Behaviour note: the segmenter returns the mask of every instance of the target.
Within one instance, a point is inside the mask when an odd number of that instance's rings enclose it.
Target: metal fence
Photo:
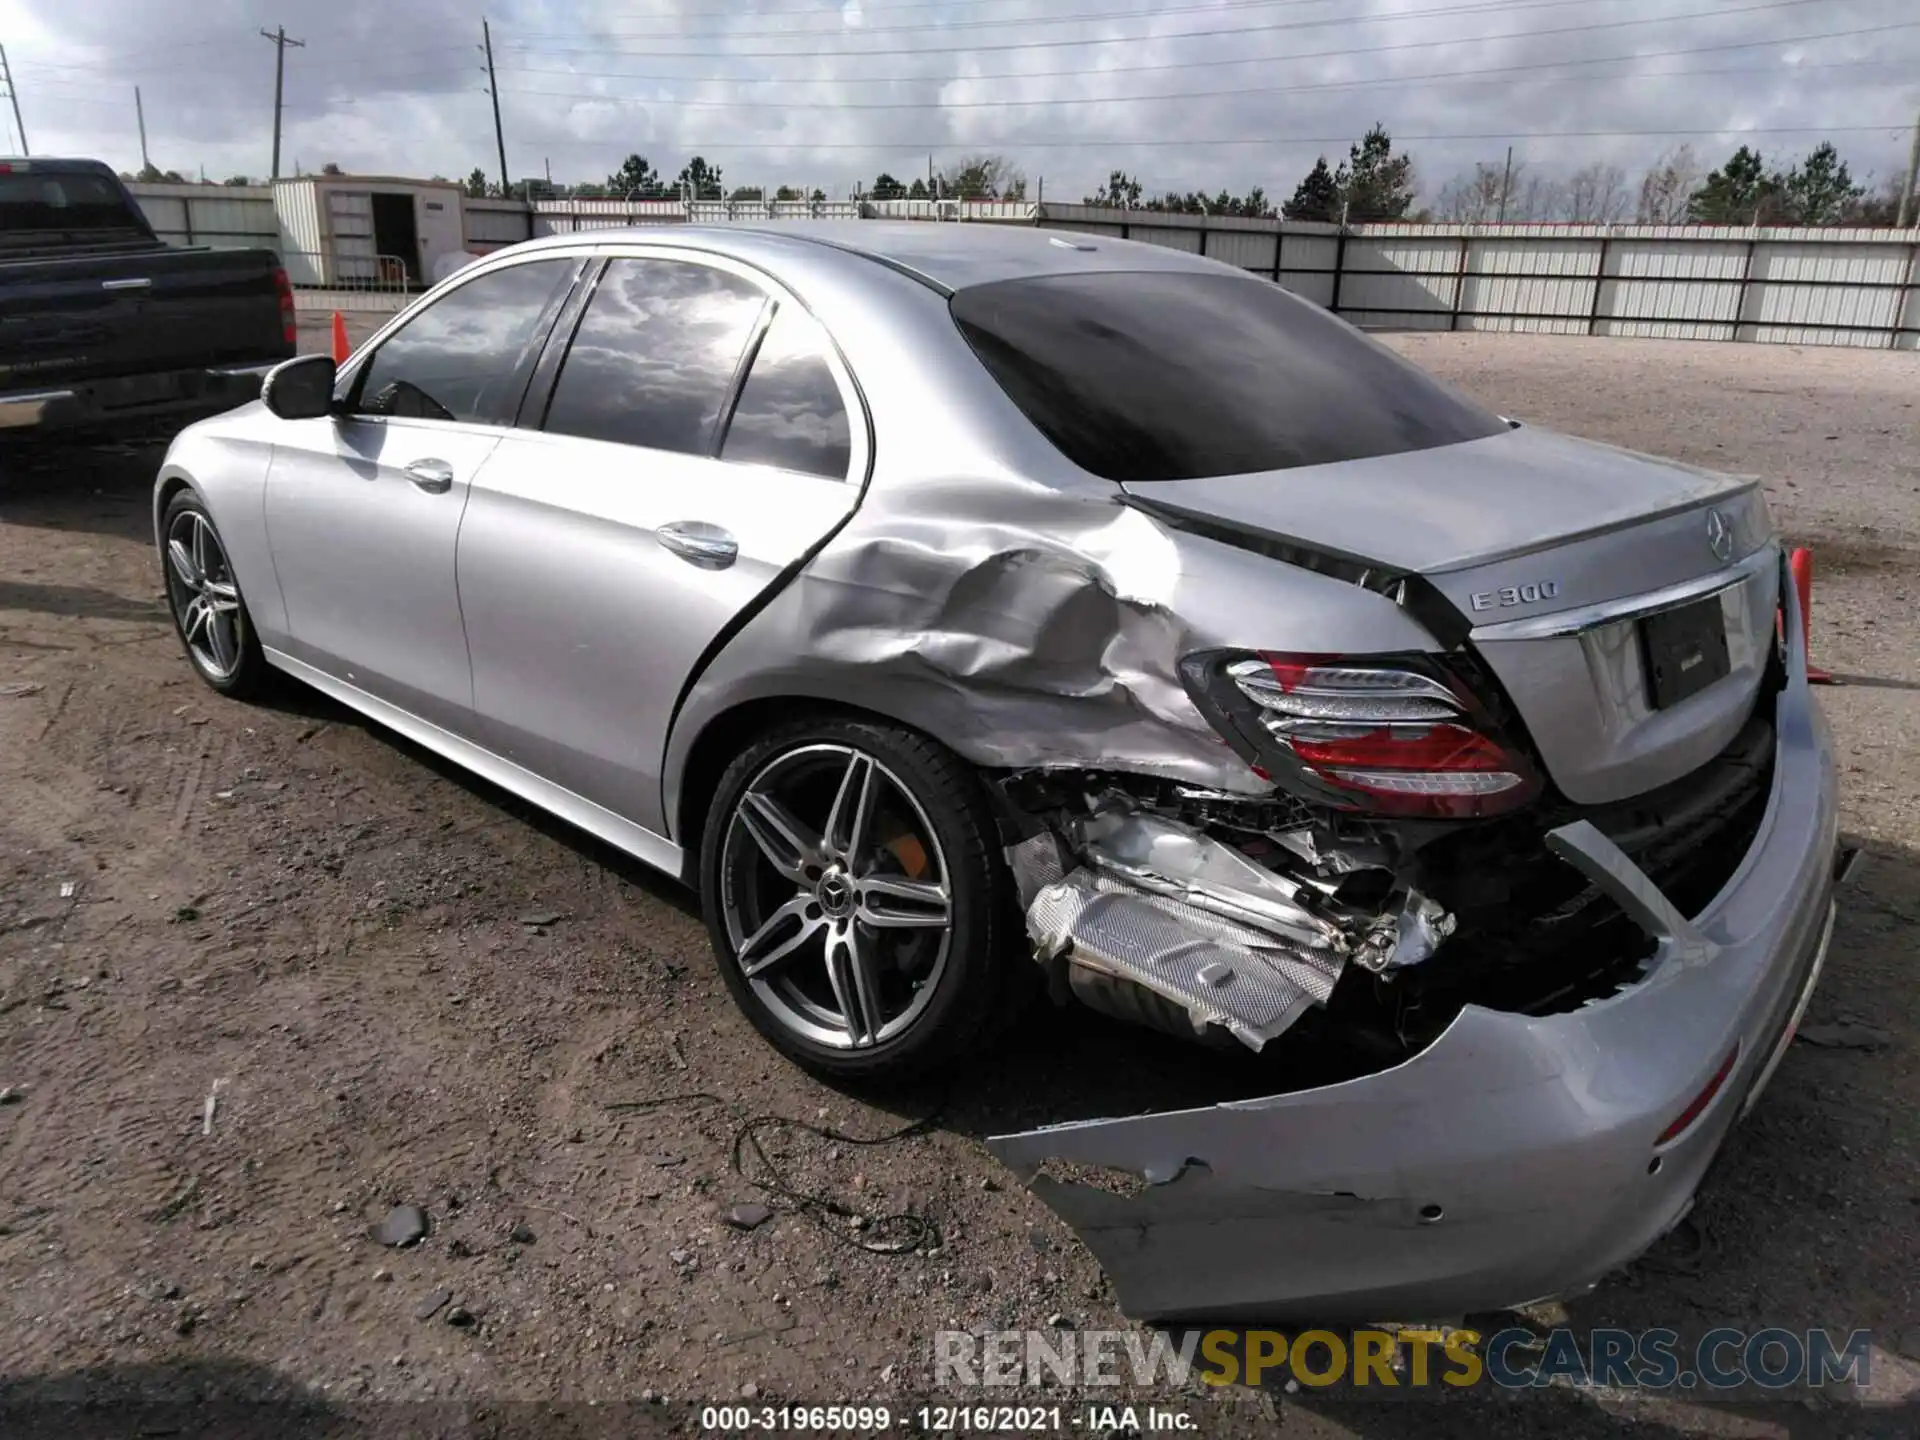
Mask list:
[[[1137,211],[1022,201],[686,201],[675,199],[468,200],[462,205],[465,249],[478,254],[538,236],[626,226],[788,222],[853,218],[1026,224],[1141,241],[1206,255],[1263,275],[1362,325],[1379,328],[1501,331],[1920,349],[1920,230],[1528,225],[1339,225]],[[281,247],[270,188],[140,184],[134,188],[149,219],[169,243]],[[358,308],[397,308],[398,293],[375,275],[335,285],[330,272],[311,272]]]
[[[399,257],[388,255],[320,254],[312,252],[281,250],[282,262],[296,281],[296,302],[301,309],[326,311],[335,309],[379,313],[398,313],[421,288],[409,279],[406,263]]]
[[[1138,240],[1204,254],[1264,275],[1362,325],[1390,329],[1497,331],[1920,349],[1920,230],[1536,225],[1330,225],[1046,205],[1039,223],[1055,228]]]
[[[186,184],[136,183],[129,187],[157,236],[169,245],[226,248],[278,247],[280,233],[270,186],[215,186]]]

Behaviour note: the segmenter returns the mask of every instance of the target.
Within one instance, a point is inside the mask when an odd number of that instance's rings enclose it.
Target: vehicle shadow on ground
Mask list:
[[[341,1409],[310,1393],[278,1371],[245,1360],[194,1357],[161,1362],[91,1366],[0,1380],[0,1432],[13,1440],[116,1440],[129,1435],[186,1435],[231,1437],[235,1440],[313,1440],[356,1433],[349,1418]]]
[[[154,480],[165,452],[164,444],[102,442],[98,443],[0,447],[0,523],[152,543],[151,497]]]
[[[124,1440],[131,1436],[190,1436],[198,1440],[469,1440],[620,1440],[688,1433],[691,1417],[685,1407],[637,1404],[559,1406],[478,1398],[472,1401],[331,1399],[270,1368],[249,1361],[212,1356],[139,1364],[95,1366],[0,1380],[0,1434],[11,1440]]]

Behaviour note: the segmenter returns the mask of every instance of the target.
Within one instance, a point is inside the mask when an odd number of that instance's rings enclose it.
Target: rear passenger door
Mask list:
[[[476,478],[459,539],[457,568],[481,740],[498,754],[632,823],[664,835],[659,774],[668,725],[683,683],[724,627],[856,507],[870,446],[857,392],[823,329],[795,298],[748,268],[689,251],[616,255],[596,280],[565,352],[558,334],[541,369],[553,378],[543,413],[524,415]],[[532,411],[546,385],[543,375],[528,400]]]

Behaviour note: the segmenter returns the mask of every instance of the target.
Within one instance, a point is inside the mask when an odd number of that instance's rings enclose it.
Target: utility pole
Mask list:
[[[4,47],[0,44],[0,81],[4,81],[11,104],[16,128],[19,134],[22,157],[30,157],[30,151],[21,115],[16,86],[11,74]]]
[[[483,40],[496,136],[501,182],[501,194],[503,198],[510,197],[511,189],[508,174],[500,110],[499,94],[495,73],[489,23],[483,17]]]
[[[1497,223],[1504,223],[1506,214],[1511,183],[1512,161],[1512,146],[1508,145],[1506,152],[1506,158],[1499,204],[1498,219]]]
[[[283,25],[274,31],[260,30],[260,35],[276,44],[276,74],[271,173],[270,179],[279,179],[284,83],[285,49],[290,45],[296,48],[304,48],[304,42],[287,37]]]
[[[1920,116],[1917,116],[1909,157],[1909,161],[1897,217],[1897,226],[1903,228],[1912,223],[1920,223],[1920,214],[1916,214],[1916,187],[1920,180]]]
[[[137,117],[143,173],[152,168],[148,152],[147,136],[144,121],[144,113],[140,87],[135,87]]]

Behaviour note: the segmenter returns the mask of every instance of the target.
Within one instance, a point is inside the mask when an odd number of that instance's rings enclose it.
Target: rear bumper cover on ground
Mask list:
[[[1578,1292],[1638,1255],[1679,1220],[1735,1120],[1765,1082],[1817,976],[1831,924],[1838,799],[1829,733],[1808,689],[1796,615],[1788,615],[1789,680],[1777,706],[1778,755],[1766,815],[1747,857],[1714,902],[1690,923],[1612,843],[1584,823],[1553,833],[1552,847],[1611,893],[1659,942],[1647,976],[1632,988],[1570,1013],[1535,1017],[1468,1007],[1429,1049],[1395,1069],[1325,1088],[1189,1111],[1069,1124],[991,1139],[988,1147],[1073,1228],[1107,1269],[1124,1311],[1137,1319],[1357,1322],[1436,1319]],[[1039,1173],[1048,1160],[1126,1170],[1147,1184],[1126,1195]],[[1715,1077],[1731,1052],[1736,1057],[1709,1105],[1666,1145],[1657,1139]]]

